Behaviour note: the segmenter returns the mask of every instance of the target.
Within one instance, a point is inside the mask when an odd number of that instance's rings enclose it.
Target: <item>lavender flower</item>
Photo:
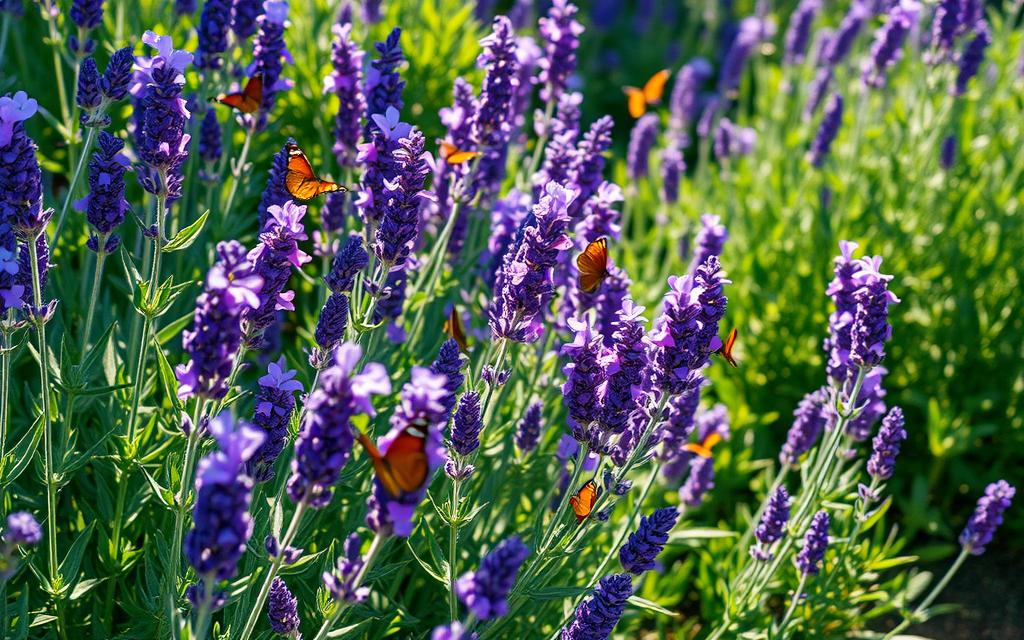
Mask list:
[[[25,292],[25,287],[19,281],[19,263],[17,254],[17,245],[14,235],[6,224],[0,224],[0,315],[6,316],[8,309],[17,309],[22,307],[22,298]]]
[[[808,90],[808,97],[803,112],[803,119],[806,121],[811,119],[823,100],[829,89],[833,76],[833,68],[829,66],[825,66],[818,69],[812,81]]]
[[[335,293],[349,293],[352,289],[356,276],[368,265],[369,257],[363,246],[362,235],[353,232],[349,237],[346,243],[332,262],[331,270],[325,278],[325,282],[330,290]]]
[[[102,79],[95,62],[93,58],[87,57],[80,63],[76,95],[76,104],[82,111],[79,117],[80,123],[85,127],[98,127],[110,125],[110,117],[103,112],[104,100],[101,84]]]
[[[817,168],[822,166],[829,153],[830,148],[842,123],[844,103],[841,94],[833,93],[827,105],[816,135],[811,144],[809,153],[811,165]]]
[[[263,100],[259,113],[250,117],[250,125],[261,131],[266,125],[268,115],[273,109],[278,91],[288,86],[288,82],[281,78],[283,67],[282,60],[289,56],[284,38],[289,8],[289,3],[285,0],[266,0],[263,4],[264,13],[257,18],[258,30],[253,47],[253,57],[254,61],[252,75],[263,74]]]
[[[368,118],[373,125],[368,142],[358,145],[357,161],[365,166],[365,169],[355,204],[365,225],[373,229],[382,222],[387,207],[387,198],[386,183],[394,180],[399,171],[395,155],[399,150],[401,141],[408,138],[412,131],[411,125],[400,121],[398,109],[390,106],[383,116],[376,114],[376,118]],[[384,125],[383,130],[377,125],[378,121]]]
[[[366,364],[361,373],[353,374],[363,353],[358,345],[347,343],[334,349],[334,363],[320,374],[320,386],[306,399],[305,418],[295,445],[295,453],[288,482],[288,494],[294,502],[304,501],[314,508],[322,508],[328,505],[333,494],[333,486],[350,455],[353,440],[351,418],[359,414],[376,415],[371,400],[372,396],[390,393],[391,387],[385,368],[377,363]]]
[[[38,103],[20,90],[12,97],[6,96],[0,97],[0,227],[7,226],[4,248],[13,253],[14,249],[13,233],[34,237],[42,230],[44,214],[42,207],[41,172],[36,156],[36,143],[26,134],[23,123],[38,111]]]
[[[196,0],[175,0],[174,12],[176,16],[192,15],[196,10]]]
[[[928,58],[929,63],[937,63],[950,59],[955,45],[955,39],[962,27],[961,20],[963,16],[962,5],[962,0],[940,0],[936,7],[932,25],[932,46],[935,53]]]
[[[805,575],[817,575],[821,569],[820,564],[824,557],[829,541],[829,528],[830,520],[827,512],[823,510],[817,512],[813,517],[811,524],[804,538],[803,545],[795,559],[796,564],[801,573]]]
[[[214,400],[222,399],[228,391],[228,382],[242,338],[240,316],[244,308],[256,309],[260,303],[259,292],[263,286],[263,279],[253,272],[243,246],[235,240],[217,244],[218,260],[208,273],[204,292],[197,298],[192,329],[182,332],[182,347],[189,355],[189,363],[176,367],[176,376],[179,383],[178,395],[182,400],[195,395]]]
[[[29,316],[40,316],[48,320],[55,308],[56,301],[52,301],[48,304],[45,303],[45,292],[47,281],[47,276],[50,265],[49,258],[49,249],[45,233],[39,233],[34,240],[24,237],[20,240],[18,255],[18,267],[16,275],[16,280],[23,290],[22,308],[26,309]],[[29,242],[34,242],[36,249],[36,265],[39,276],[39,285],[40,293],[44,298],[44,304],[42,308],[34,307],[34,286]],[[40,228],[45,227],[45,221]]]
[[[700,219],[701,227],[697,234],[696,245],[689,269],[690,273],[695,273],[697,268],[706,262],[710,256],[721,256],[725,243],[729,236],[727,228],[721,224],[721,216],[710,214],[703,214]]]
[[[828,422],[827,405],[829,397],[827,388],[823,387],[807,394],[802,398],[794,412],[794,421],[787,434],[786,441],[780,451],[780,463],[794,467],[798,462],[800,457],[812,447]]]
[[[476,146],[471,137],[477,106],[477,100],[472,86],[463,77],[456,77],[453,87],[453,102],[451,106],[440,109],[438,113],[442,123],[447,129],[445,141],[460,149],[469,149]],[[467,163],[454,165],[443,161],[436,169],[433,184],[433,188],[437,201],[431,214],[442,223],[447,220],[453,208],[456,196],[453,189],[466,175],[471,165]],[[449,253],[457,254],[465,237],[456,231],[464,232],[465,226],[460,224],[462,217],[453,229],[449,244]]]
[[[132,70],[135,60],[130,47],[125,47],[115,51],[110,57],[105,71],[100,81],[101,90],[108,101],[117,101],[123,99],[128,93],[132,78]]]
[[[789,18],[789,25],[785,37],[785,62],[792,64],[801,64],[804,60],[810,38],[810,31],[816,16],[821,8],[821,0],[801,0]]]
[[[277,362],[271,362],[265,375],[259,378],[253,420],[253,424],[263,432],[265,439],[248,464],[248,473],[257,483],[266,482],[274,477],[274,464],[282,451],[287,440],[289,423],[296,404],[294,393],[303,389],[302,385],[295,377],[298,371],[286,369],[285,359],[281,357]]]
[[[199,146],[199,155],[206,166],[200,171],[201,179],[209,183],[215,183],[219,181],[219,176],[216,171],[216,167],[222,155],[222,131],[215,110],[211,109],[205,113],[200,129]]]
[[[456,394],[463,384],[465,377],[461,371],[465,363],[458,344],[454,339],[447,339],[441,346],[437,357],[430,367],[432,373],[444,376],[446,380],[445,387],[446,393],[441,402],[445,408],[446,416],[450,416],[456,404]]]
[[[765,32],[765,26],[761,19],[753,16],[749,16],[741,21],[738,31],[724,57],[719,72],[719,94],[726,95],[735,92],[738,88],[748,59],[755,48],[760,44]]]
[[[384,42],[374,44],[380,58],[371,62],[371,67],[366,74],[364,91],[367,105],[367,120],[363,136],[369,140],[371,132],[376,126],[371,117],[375,114],[385,114],[390,106],[399,113],[403,106],[402,94],[405,84],[396,69],[405,61],[400,43],[401,29],[396,27],[390,33]]]
[[[719,118],[715,134],[714,149],[716,157],[722,160],[748,155],[752,152],[757,136],[754,129],[737,125],[727,118]]]
[[[951,134],[944,137],[940,151],[940,165],[943,169],[948,171],[954,167],[956,163],[957,151],[957,140],[955,134]]]
[[[533,178],[535,196],[539,194],[542,186],[553,180],[561,184],[566,183],[576,158],[576,143],[579,136],[581,93],[562,93],[558,100],[558,107],[554,117],[546,127],[550,138],[544,150],[544,161],[540,170]],[[538,122],[537,129],[544,129],[544,122]],[[535,118],[542,120],[544,114],[538,113]]]
[[[649,154],[657,139],[659,118],[657,114],[649,113],[638,119],[630,135],[627,159],[627,175],[634,180],[646,177],[649,171],[648,164]]]
[[[519,227],[528,214],[530,206],[530,195],[512,188],[505,197],[499,200],[493,205],[491,220],[491,232],[489,236],[487,250],[480,258],[484,271],[484,279],[489,286],[493,286],[504,257],[513,241]]]
[[[91,158],[89,165],[89,183],[90,191],[86,198],[75,203],[75,208],[85,212],[87,220],[92,229],[88,243],[89,248],[98,253],[110,253],[116,249],[118,240],[114,230],[123,223],[129,206],[125,198],[125,183],[124,176],[129,163],[122,153],[124,142],[119,138],[102,130],[98,138],[98,148]]]
[[[751,556],[757,560],[766,561],[771,559],[772,555],[768,548],[775,542],[785,536],[785,528],[790,516],[791,499],[785,487],[780,486],[769,496],[766,506],[754,534],[758,544],[750,549]]]
[[[561,640],[586,640],[610,637],[613,630],[624,610],[628,599],[633,593],[631,576],[627,573],[610,575],[603,578],[590,597],[580,604],[576,610],[573,619],[561,632]]]
[[[351,33],[352,24],[336,24],[331,28],[335,38],[332,43],[332,71],[324,80],[324,93],[333,93],[338,97],[339,105],[335,120],[335,143],[332,149],[341,167],[355,167],[356,152],[362,128],[361,123],[367,108],[366,101],[362,92],[363,80],[362,72],[364,53],[353,40]]]
[[[892,329],[888,321],[888,308],[890,304],[896,304],[901,301],[888,290],[888,284],[894,276],[881,274],[878,270],[881,264],[882,258],[877,256],[870,258],[865,258],[860,261],[860,270],[853,275],[864,283],[853,296],[857,305],[851,329],[851,342],[850,361],[859,366],[870,368],[879,365],[884,357],[884,343],[891,338]]]
[[[262,278],[263,285],[259,293],[259,306],[242,312],[243,326],[247,345],[254,348],[262,345],[262,333],[273,323],[277,310],[294,310],[294,291],[284,291],[293,267],[297,269],[312,259],[298,247],[298,241],[308,239],[301,221],[307,208],[289,201],[283,206],[271,205],[268,209],[269,218],[260,236],[260,242],[248,255],[248,259],[252,264],[254,272]]]
[[[985,547],[990,543],[995,532],[1003,521],[1003,512],[1009,507],[1016,492],[1015,488],[1003,479],[988,485],[983,496],[978,500],[976,508],[959,538],[959,543],[973,555],[980,555],[985,552]]]
[[[544,57],[539,60],[537,82],[542,85],[540,97],[545,103],[554,104],[567,86],[569,77],[575,72],[577,63],[576,51],[579,45],[579,36],[586,30],[575,18],[578,8],[565,0],[553,0],[547,15],[539,20],[539,32],[544,41]]]
[[[887,72],[900,58],[903,45],[910,32],[916,25],[921,6],[916,0],[901,0],[890,9],[886,22],[876,32],[870,58],[864,62],[862,73],[862,81],[865,86],[877,88],[885,85]]]
[[[0,582],[8,580],[17,572],[20,562],[17,548],[37,545],[42,539],[42,528],[31,513],[23,511],[8,514],[6,518],[6,524],[0,537]]]
[[[288,162],[288,144],[293,143],[293,139],[289,138],[284,146],[273,156],[266,184],[262,193],[260,202],[258,206],[258,228],[261,233],[269,216],[268,210],[272,206],[284,207],[287,202],[291,201],[292,197],[285,184]]]
[[[322,578],[332,598],[340,602],[358,603],[366,601],[370,590],[366,587],[355,587],[355,579],[362,571],[364,563],[360,550],[361,543],[358,534],[352,533],[346,538],[343,548],[343,554],[338,558],[333,572],[323,572]]]
[[[430,640],[477,640],[478,636],[475,632],[468,633],[464,625],[458,621],[454,621],[448,625],[443,625],[435,627],[431,633]]]
[[[413,426],[426,434],[426,450],[428,469],[423,485],[415,490],[396,496],[389,493],[377,478],[374,482],[373,492],[368,501],[367,525],[377,533],[387,532],[400,537],[407,537],[412,533],[413,517],[416,507],[423,498],[434,472],[444,459],[444,452],[442,431],[447,419],[442,400],[445,394],[445,378],[422,367],[413,367],[410,382],[403,386],[400,394],[399,405],[392,416],[390,431],[378,441],[378,449],[385,455],[396,438],[408,428]]]
[[[575,334],[574,342],[563,345],[560,353],[571,358],[562,370],[567,379],[561,388],[572,434],[577,441],[590,444],[593,449],[601,451],[604,444],[600,439],[601,431],[592,427],[593,423],[602,421],[607,385],[607,368],[612,357],[605,349],[600,335],[595,333],[588,318],[582,321],[570,318],[568,322],[570,328]]]
[[[637,530],[629,535],[627,542],[621,548],[619,554],[620,563],[625,570],[635,575],[639,575],[655,567],[655,560],[668,540],[668,533],[674,527],[679,516],[679,511],[673,507],[667,507],[655,511],[649,516],[642,516]]]
[[[263,3],[259,0],[233,0],[231,11],[231,21],[230,26],[231,30],[235,35],[238,41],[245,41],[251,37],[256,33],[258,26],[257,21],[260,14],[263,9]]]
[[[232,579],[236,574],[238,562],[245,550],[253,529],[253,520],[249,513],[253,482],[244,472],[244,466],[265,438],[261,432],[244,423],[235,426],[228,415],[223,414],[210,421],[209,428],[220,446],[220,450],[210,454],[201,460],[198,466],[196,482],[196,501],[193,510],[194,525],[184,540],[185,554],[201,582]]]
[[[700,456],[693,456],[690,461],[688,477],[679,491],[680,501],[687,506],[696,507],[701,504],[706,493],[714,488],[714,481],[713,458],[707,458]]]
[[[398,148],[394,151],[395,175],[385,185],[383,196],[386,203],[380,225],[376,230],[373,251],[383,265],[403,264],[409,255],[418,233],[420,199],[423,195],[424,182],[429,172],[429,167],[424,157],[424,137],[419,131],[414,130],[398,141]],[[381,131],[374,135],[382,135],[387,125],[382,116],[373,115]]]
[[[362,16],[365,23],[374,24],[378,22],[382,19],[382,15],[381,8],[382,0],[362,0]]]
[[[673,204],[679,201],[679,182],[686,168],[686,164],[682,152],[677,145],[669,145],[663,151],[661,157],[662,183],[662,194],[666,203]]]
[[[838,66],[848,55],[865,21],[870,16],[870,11],[863,0],[854,0],[839,26],[829,39],[825,52],[825,61],[831,66]]]
[[[609,431],[616,434],[622,433],[627,427],[630,415],[647,400],[644,391],[646,381],[644,375],[648,364],[645,340],[646,321],[643,316],[644,307],[635,305],[630,298],[623,300],[615,322],[616,327],[612,337],[612,351],[614,360],[607,368],[607,382],[606,393],[603,403],[601,420]]]
[[[543,425],[543,402],[537,401],[530,404],[527,408],[522,418],[518,424],[515,436],[515,442],[516,446],[523,454],[527,454],[535,449],[537,445]]]
[[[553,291],[551,270],[557,262],[559,252],[572,247],[572,242],[565,234],[568,219],[568,207],[575,197],[574,193],[554,183],[545,186],[545,194],[532,210],[533,220],[522,232],[522,239],[515,248],[507,253],[495,285],[496,296],[489,310],[489,323],[495,338],[507,338],[514,341],[527,343],[535,341],[539,337],[541,329],[540,315],[542,303]]]
[[[213,70],[220,69],[222,65],[221,55],[227,50],[228,43],[227,39],[231,18],[231,0],[205,0],[198,28],[198,46],[195,63],[198,68],[204,70]]]
[[[991,36],[987,24],[983,21],[979,21],[974,26],[974,35],[966,45],[960,58],[957,76],[953,90],[953,95],[959,96],[965,94],[969,82],[977,73],[984,58],[985,52],[991,41]]]
[[[576,219],[583,207],[604,181],[603,174],[606,161],[604,154],[612,145],[611,132],[615,123],[611,117],[604,116],[593,123],[581,142],[577,145],[576,159],[569,173],[569,178],[577,192],[577,196],[570,204],[568,212],[572,219]]]
[[[465,573],[457,581],[454,588],[457,596],[479,620],[488,620],[504,616],[508,613],[507,597],[513,586],[520,567],[531,551],[517,536],[511,536],[500,543],[483,558],[477,570]]]
[[[90,32],[96,28],[102,23],[103,15],[103,0],[73,0],[69,13],[72,21],[77,28],[77,34],[72,34],[69,38],[69,47],[72,53],[79,57],[91,54],[95,48],[95,42],[89,36]]]
[[[488,200],[497,193],[504,175],[506,148],[513,130],[512,109],[519,85],[519,64],[516,54],[516,41],[510,21],[506,16],[498,16],[494,18],[492,33],[479,41],[483,50],[477,59],[477,65],[486,70],[475,116],[471,121],[471,138],[482,153],[478,170],[478,179],[471,193],[482,191]]]
[[[475,391],[468,391],[460,397],[454,416],[451,434],[452,448],[459,456],[467,456],[476,450],[480,444],[479,438],[480,432],[483,427],[479,394]]]
[[[320,350],[324,352],[328,352],[341,343],[348,325],[348,320],[350,305],[348,296],[340,293],[331,293],[321,310],[314,333],[314,338]]]
[[[282,578],[276,576],[271,584],[267,602],[267,614],[272,631],[278,634],[295,636],[299,628],[300,621],[297,609],[298,601],[290,591]]]
[[[702,58],[694,58],[680,69],[676,76],[672,92],[669,101],[669,127],[677,136],[684,133],[697,116],[698,112],[701,86],[710,77],[712,72],[710,64]]]
[[[858,442],[865,440],[869,437],[877,420],[885,414],[886,406],[884,399],[887,393],[882,384],[883,378],[889,372],[884,367],[876,366],[868,371],[864,377],[861,389],[854,406],[860,407],[860,411],[849,420],[846,427],[846,433],[854,440]]]

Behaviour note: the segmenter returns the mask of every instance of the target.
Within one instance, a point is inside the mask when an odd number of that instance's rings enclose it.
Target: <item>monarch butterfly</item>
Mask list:
[[[702,443],[688,443],[683,445],[683,449],[690,452],[705,458],[712,458],[712,448],[722,440],[721,434],[716,431],[707,435]]]
[[[577,258],[577,266],[579,273],[578,283],[580,290],[590,293],[595,291],[609,274],[608,267],[607,239],[603,237],[590,243]]]
[[[262,73],[257,73],[248,80],[244,89],[240,92],[219,95],[213,100],[231,107],[245,114],[250,114],[259,110],[263,102],[263,77]]]
[[[569,500],[578,522],[585,520],[591,513],[596,502],[600,492],[595,480],[591,479],[582,486]]]
[[[647,106],[657,103],[661,100],[669,75],[669,70],[665,69],[656,73],[647,81],[642,89],[626,85],[623,90],[627,97],[628,111],[633,118],[638,118],[646,112]]]
[[[732,352],[737,336],[738,332],[736,328],[733,328],[730,332],[724,344],[717,350],[714,352],[720,355],[733,367],[738,367],[738,365],[732,354]]]
[[[392,441],[386,453],[382,454],[373,441],[363,432],[356,430],[357,439],[371,457],[378,480],[390,495],[397,498],[420,489],[428,477],[429,466],[425,450],[426,442],[426,432],[415,426],[409,426]]]
[[[323,194],[338,191],[347,191],[347,187],[328,181],[322,180],[314,173],[306,156],[300,148],[294,143],[287,143],[286,148],[288,156],[287,168],[285,176],[285,185],[287,190],[292,196],[301,200],[308,200]]]
[[[450,310],[449,317],[445,320],[444,327],[444,331],[451,339],[455,340],[459,347],[464,353],[468,353],[468,343],[457,308],[454,304]]]
[[[462,150],[452,143],[447,141],[441,140],[439,143],[440,156],[448,165],[458,165],[477,157],[482,154],[477,151],[468,151]]]

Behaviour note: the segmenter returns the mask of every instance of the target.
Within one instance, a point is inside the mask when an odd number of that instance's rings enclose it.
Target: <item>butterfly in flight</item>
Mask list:
[[[257,73],[248,80],[244,89],[240,92],[219,95],[212,100],[233,108],[245,114],[250,114],[254,113],[260,109],[263,103],[263,77],[262,73]]]
[[[439,140],[439,150],[440,156],[448,165],[458,165],[464,163],[481,155],[480,151],[470,151],[462,150],[452,143],[444,140]]]
[[[450,311],[449,316],[444,323],[444,332],[459,345],[460,350],[464,353],[468,353],[468,343],[457,308],[454,304]]]
[[[577,266],[579,274],[578,284],[580,290],[589,293],[596,291],[601,284],[609,275],[607,242],[606,238],[602,237],[590,243],[577,258]]]
[[[571,506],[576,516],[578,524],[589,517],[600,493],[596,480],[592,479],[587,482],[573,495],[569,499]]]
[[[322,180],[315,174],[305,154],[296,144],[289,142],[286,147],[288,157],[285,178],[285,185],[287,190],[292,196],[301,200],[309,200],[322,194],[340,191],[348,191],[346,187],[333,182]]]
[[[382,454],[371,438],[362,432],[356,429],[356,437],[371,458],[378,479],[389,494],[396,498],[419,490],[427,479],[429,467],[426,451],[426,432],[419,427],[414,425],[405,428],[392,442],[386,453]]]
[[[720,355],[733,367],[739,367],[732,353],[734,347],[738,332],[736,328],[733,328],[730,332],[724,344],[717,350],[714,352]]]
[[[665,69],[654,74],[645,84],[642,88],[627,86],[622,89],[627,97],[628,111],[633,118],[638,118],[646,112],[647,106],[659,103],[663,95],[665,86],[669,77],[669,71]]]
[[[716,431],[707,435],[701,443],[688,443],[683,445],[683,449],[690,452],[705,458],[712,458],[712,448],[717,444],[722,441],[722,437],[720,433]]]

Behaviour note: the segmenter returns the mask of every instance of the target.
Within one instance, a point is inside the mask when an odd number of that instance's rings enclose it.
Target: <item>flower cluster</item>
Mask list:
[[[264,442],[254,454],[248,464],[249,474],[257,482],[266,482],[274,477],[274,464],[284,447],[288,434],[288,428],[295,405],[295,391],[302,391],[302,384],[295,378],[297,371],[287,369],[283,357],[276,362],[271,362],[268,366],[267,373],[258,379],[258,390],[256,394],[253,425],[261,430],[265,436]]]
[[[129,205],[125,197],[125,173],[131,164],[122,152],[125,144],[121,139],[104,131],[100,133],[98,140],[99,149],[94,153],[89,164],[89,194],[82,200],[75,203],[76,208],[85,212],[87,220],[92,229],[88,242],[88,248],[97,253],[113,253],[119,245],[119,237],[112,232],[124,222]]]
[[[576,52],[579,45],[579,37],[584,31],[584,27],[574,19],[578,11],[577,7],[566,0],[554,0],[546,16],[539,20],[539,32],[544,41],[544,56],[539,60],[537,82],[542,85],[541,99],[550,104],[556,103],[559,96],[566,88],[570,76],[575,72],[577,63]]]
[[[333,149],[340,167],[354,167],[357,146],[361,135],[361,123],[366,110],[366,101],[362,92],[364,53],[352,39],[352,24],[335,24],[332,28],[334,39],[332,43],[332,72],[324,79],[324,93],[333,93],[338,97],[339,105],[335,120],[335,143]]]
[[[369,588],[356,585],[356,580],[364,568],[364,562],[360,551],[361,543],[358,534],[353,533],[346,538],[343,547],[343,554],[337,559],[334,571],[326,571],[321,575],[325,585],[332,598],[340,602],[356,603],[365,601],[369,594]]]
[[[506,615],[508,611],[507,597],[513,586],[519,569],[530,552],[529,548],[515,535],[504,540],[485,556],[476,571],[470,571],[459,578],[455,584],[454,589],[459,598],[479,620],[488,620]]]
[[[1003,521],[1003,512],[1009,507],[1016,492],[1015,488],[1004,480],[1000,480],[987,486],[983,496],[978,500],[976,508],[959,537],[959,543],[973,555],[981,555],[985,550],[986,545],[990,543],[995,532]]]
[[[655,567],[655,560],[668,540],[668,533],[674,527],[680,513],[675,507],[667,507],[655,511],[649,516],[642,516],[637,530],[629,535],[627,542],[622,546],[619,552],[620,563],[625,570],[633,574],[638,575]]]
[[[585,640],[610,637],[611,633],[625,609],[626,602],[633,593],[632,577],[627,573],[610,575],[602,578],[590,597],[578,606],[574,614],[573,619],[561,632],[561,640]]]

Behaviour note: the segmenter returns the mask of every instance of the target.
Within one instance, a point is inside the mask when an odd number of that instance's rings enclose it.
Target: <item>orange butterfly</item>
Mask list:
[[[577,265],[579,273],[578,283],[580,290],[589,293],[594,292],[609,275],[608,266],[607,239],[603,237],[588,244],[584,251],[577,258]]]
[[[683,445],[683,449],[690,452],[705,458],[712,458],[712,448],[722,440],[722,435],[716,431],[709,434],[702,443],[688,443]]]
[[[638,118],[646,112],[647,106],[659,103],[663,95],[664,89],[670,74],[666,68],[654,74],[647,82],[642,89],[626,85],[623,90],[627,97],[628,111],[633,118]]]
[[[457,165],[482,155],[477,151],[470,151],[460,150],[457,146],[450,142],[442,140],[439,143],[439,150],[441,158],[449,165]]]
[[[733,328],[730,332],[725,343],[717,350],[714,352],[720,355],[733,367],[739,367],[732,353],[738,332],[736,328]]]
[[[387,492],[396,498],[416,491],[422,487],[427,478],[429,470],[428,458],[425,451],[426,441],[426,433],[415,426],[409,426],[393,440],[386,454],[382,454],[372,439],[361,431],[356,430],[357,439],[371,457],[377,477]]]
[[[292,196],[301,200],[309,200],[322,194],[339,191],[348,191],[346,187],[329,181],[321,180],[314,172],[306,156],[300,148],[294,143],[288,143],[286,147],[288,158],[287,168],[285,176],[285,185],[287,190]]]
[[[445,321],[444,326],[444,332],[452,339],[456,341],[463,353],[468,353],[468,341],[463,329],[462,322],[455,305],[453,305],[448,317]]]
[[[263,77],[262,73],[257,73],[249,79],[243,91],[229,94],[221,94],[213,99],[216,101],[231,107],[245,114],[253,114],[261,108],[263,101]]]
[[[600,491],[595,481],[591,479],[580,488],[569,500],[578,522],[585,520],[591,513],[599,495]]]

